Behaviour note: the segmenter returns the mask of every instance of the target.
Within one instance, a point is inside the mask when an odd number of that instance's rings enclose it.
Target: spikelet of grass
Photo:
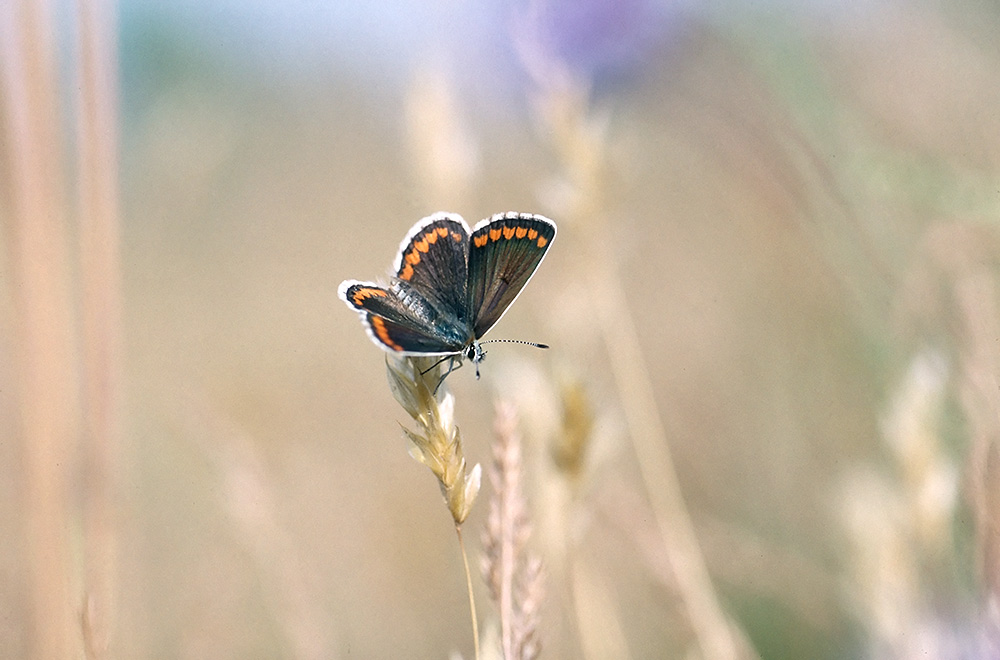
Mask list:
[[[948,348],[935,359],[948,368],[949,377],[942,385],[958,405],[967,442],[960,483],[974,527],[973,547],[978,579],[979,629],[970,634],[978,644],[991,647],[990,653],[967,657],[994,657],[1000,645],[1000,445],[1000,330],[1000,277],[1000,233],[994,224],[949,219],[929,226],[904,290],[903,326],[928,337],[931,346]],[[912,483],[912,475],[935,474],[925,466],[951,460],[940,429],[928,427],[922,417],[911,414],[916,420],[907,436],[915,436],[895,452],[901,459],[902,475]],[[939,507],[930,509],[934,517],[921,517],[919,531],[926,540],[924,557],[949,558],[949,551],[957,559],[952,522],[961,510],[955,507],[941,511]],[[930,398],[932,405],[914,406],[927,414],[943,404]],[[926,566],[919,565],[921,579],[926,576]],[[914,492],[909,497],[917,502],[922,493]],[[911,639],[912,625],[905,631]],[[939,593],[932,596],[940,602]]]
[[[845,481],[841,510],[850,535],[855,607],[862,612],[876,648],[889,650],[892,657],[913,657],[922,648],[933,648],[941,642],[934,630],[937,614],[932,604],[944,584],[932,576],[941,571],[937,564],[949,556],[954,509],[957,498],[957,473],[944,451],[938,434],[948,377],[941,355],[930,352],[918,355],[898,389],[883,423],[883,437],[891,450],[896,479],[870,470],[858,470]]]
[[[545,621],[549,648],[563,648],[561,654],[588,660],[630,657],[624,633],[624,613],[620,611],[608,581],[588,564],[587,554],[582,547],[594,518],[590,498],[609,453],[614,451],[614,428],[617,422],[596,407],[585,383],[571,372],[552,379],[536,365],[526,363],[499,365],[499,382],[506,383],[505,390],[518,413],[518,427],[523,430],[525,461],[536,468],[524,476],[532,481],[529,489],[534,493],[531,509],[535,532],[534,544],[543,558],[552,616]]]
[[[405,99],[405,116],[411,156],[414,165],[412,171],[426,204],[433,208],[461,208],[466,202],[480,168],[480,156],[476,141],[463,119],[460,102],[452,79],[446,67],[432,62],[417,68]]]
[[[981,583],[984,644],[990,644],[993,655],[1000,646],[1000,344],[996,341],[1000,333],[1000,278],[997,273],[1000,260],[1000,234],[994,226],[962,223],[949,223],[928,233],[927,247],[934,276],[943,276],[948,285],[949,304],[937,313],[949,323],[957,345],[957,364],[955,384],[968,435],[967,494],[975,525],[975,558]]]
[[[556,512],[562,518],[558,523],[562,546],[559,550],[569,577],[569,594],[572,610],[576,615],[581,657],[591,659],[610,657],[629,658],[630,653],[624,630],[624,615],[615,605],[613,592],[603,577],[588,564],[580,550],[580,541],[585,535],[581,522],[592,518],[588,513],[593,504],[587,499],[587,492],[592,483],[590,477],[601,462],[594,454],[595,434],[595,412],[582,380],[564,377],[558,388],[558,425],[553,431],[549,445],[549,456],[557,478]]]
[[[521,485],[522,457],[520,437],[516,429],[515,411],[511,404],[499,403],[496,408],[495,439],[492,449],[494,457],[487,476],[493,489],[486,526],[482,537],[483,551],[481,570],[491,596],[499,609],[502,653],[505,660],[532,660],[540,654],[540,641],[538,635],[539,611],[544,589],[540,559],[525,552],[531,529]]]
[[[594,412],[582,382],[575,380],[565,380],[560,389],[560,427],[551,444],[550,450],[552,461],[561,474],[572,482],[577,482],[583,474],[594,428]]]
[[[454,398],[445,383],[438,384],[441,377],[440,364],[423,373],[433,363],[431,359],[387,356],[387,372],[390,388],[395,398],[417,424],[417,431],[402,427],[410,443],[410,454],[414,459],[428,467],[438,480],[442,494],[457,527],[466,520],[480,488],[482,468],[477,464],[469,470],[463,454],[459,430],[454,421]]]
[[[386,355],[388,381],[392,394],[417,425],[416,431],[403,427],[404,432],[410,442],[410,456],[429,468],[438,480],[441,491],[454,522],[464,566],[469,598],[475,654],[476,659],[480,658],[478,624],[470,568],[462,534],[462,525],[468,516],[480,489],[481,481],[481,468],[478,463],[469,470],[463,454],[459,430],[454,421],[454,397],[441,379],[441,363],[435,364],[436,358],[415,358]]]

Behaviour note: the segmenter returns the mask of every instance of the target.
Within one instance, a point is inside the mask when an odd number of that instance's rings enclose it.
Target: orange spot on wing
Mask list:
[[[384,320],[380,316],[371,315],[370,317],[373,329],[374,329],[377,336],[385,345],[396,351],[402,351],[403,349],[399,344],[392,340],[388,333]]]
[[[516,237],[519,239],[523,239],[528,231],[527,227],[520,226],[516,228]]]
[[[425,239],[414,243],[414,250],[421,252],[426,253],[429,249],[428,241]]]
[[[444,237],[448,235],[449,231],[447,228],[442,226],[436,229],[436,233],[442,237]]]
[[[529,239],[534,240],[538,235],[538,231],[534,229],[530,229],[527,234]]]
[[[372,297],[386,297],[387,293],[379,289],[367,288],[363,288],[356,291],[355,292],[352,297],[353,302],[356,306],[360,306],[363,302],[365,300]]]
[[[544,237],[539,237],[537,241],[537,244],[539,248],[544,248],[548,241],[549,240]]]
[[[459,233],[455,232],[451,232],[451,237],[454,241],[459,242],[462,240],[462,236]]]
[[[505,239],[509,240],[514,237],[516,229],[515,227],[504,227],[502,231],[503,231],[503,235]]]
[[[410,280],[413,275],[414,271],[413,267],[408,262],[399,275],[400,279],[406,280]]]
[[[501,238],[502,230],[498,228],[499,229],[491,229],[489,232],[489,236],[492,241],[497,241]]]
[[[437,241],[439,236],[437,231],[432,231],[427,234],[424,240],[429,244],[433,244]]]
[[[486,245],[490,237],[484,234],[485,235],[475,237],[473,241],[476,247],[482,247]]]
[[[405,256],[405,260],[408,264],[412,265],[416,265],[420,263],[421,258],[419,253],[414,249],[409,253]]]

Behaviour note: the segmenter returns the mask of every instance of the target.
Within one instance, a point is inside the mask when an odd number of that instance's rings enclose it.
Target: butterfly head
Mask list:
[[[465,358],[471,360],[475,367],[477,380],[480,378],[479,363],[483,361],[487,352],[482,348],[482,344],[478,341],[472,341],[465,350],[464,355]]]

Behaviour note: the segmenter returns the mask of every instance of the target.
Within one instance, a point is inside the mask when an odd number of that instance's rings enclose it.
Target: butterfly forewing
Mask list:
[[[469,240],[469,228],[461,217],[454,214],[439,213],[428,217],[415,225],[401,244],[395,265],[396,277],[415,289],[442,314],[450,317],[456,323],[471,326],[466,286],[467,280],[467,256]]]
[[[468,285],[469,307],[473,316],[473,331],[476,338],[480,338],[497,322],[521,291],[543,258],[556,234],[555,223],[539,215],[508,213],[494,216],[478,224],[470,236],[468,263],[469,281]]]

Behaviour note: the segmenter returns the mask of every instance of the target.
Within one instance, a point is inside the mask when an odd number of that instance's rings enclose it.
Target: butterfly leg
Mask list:
[[[451,355],[453,356],[447,356],[435,364],[439,364],[448,358],[449,362],[449,365],[447,370],[440,378],[432,394],[436,396],[437,391],[448,375],[462,366],[463,362],[461,356]]]
[[[430,367],[420,372],[421,376],[425,375],[448,359],[454,359],[454,356],[450,355],[446,355],[437,361],[433,363]],[[453,369],[449,368],[449,373]]]

